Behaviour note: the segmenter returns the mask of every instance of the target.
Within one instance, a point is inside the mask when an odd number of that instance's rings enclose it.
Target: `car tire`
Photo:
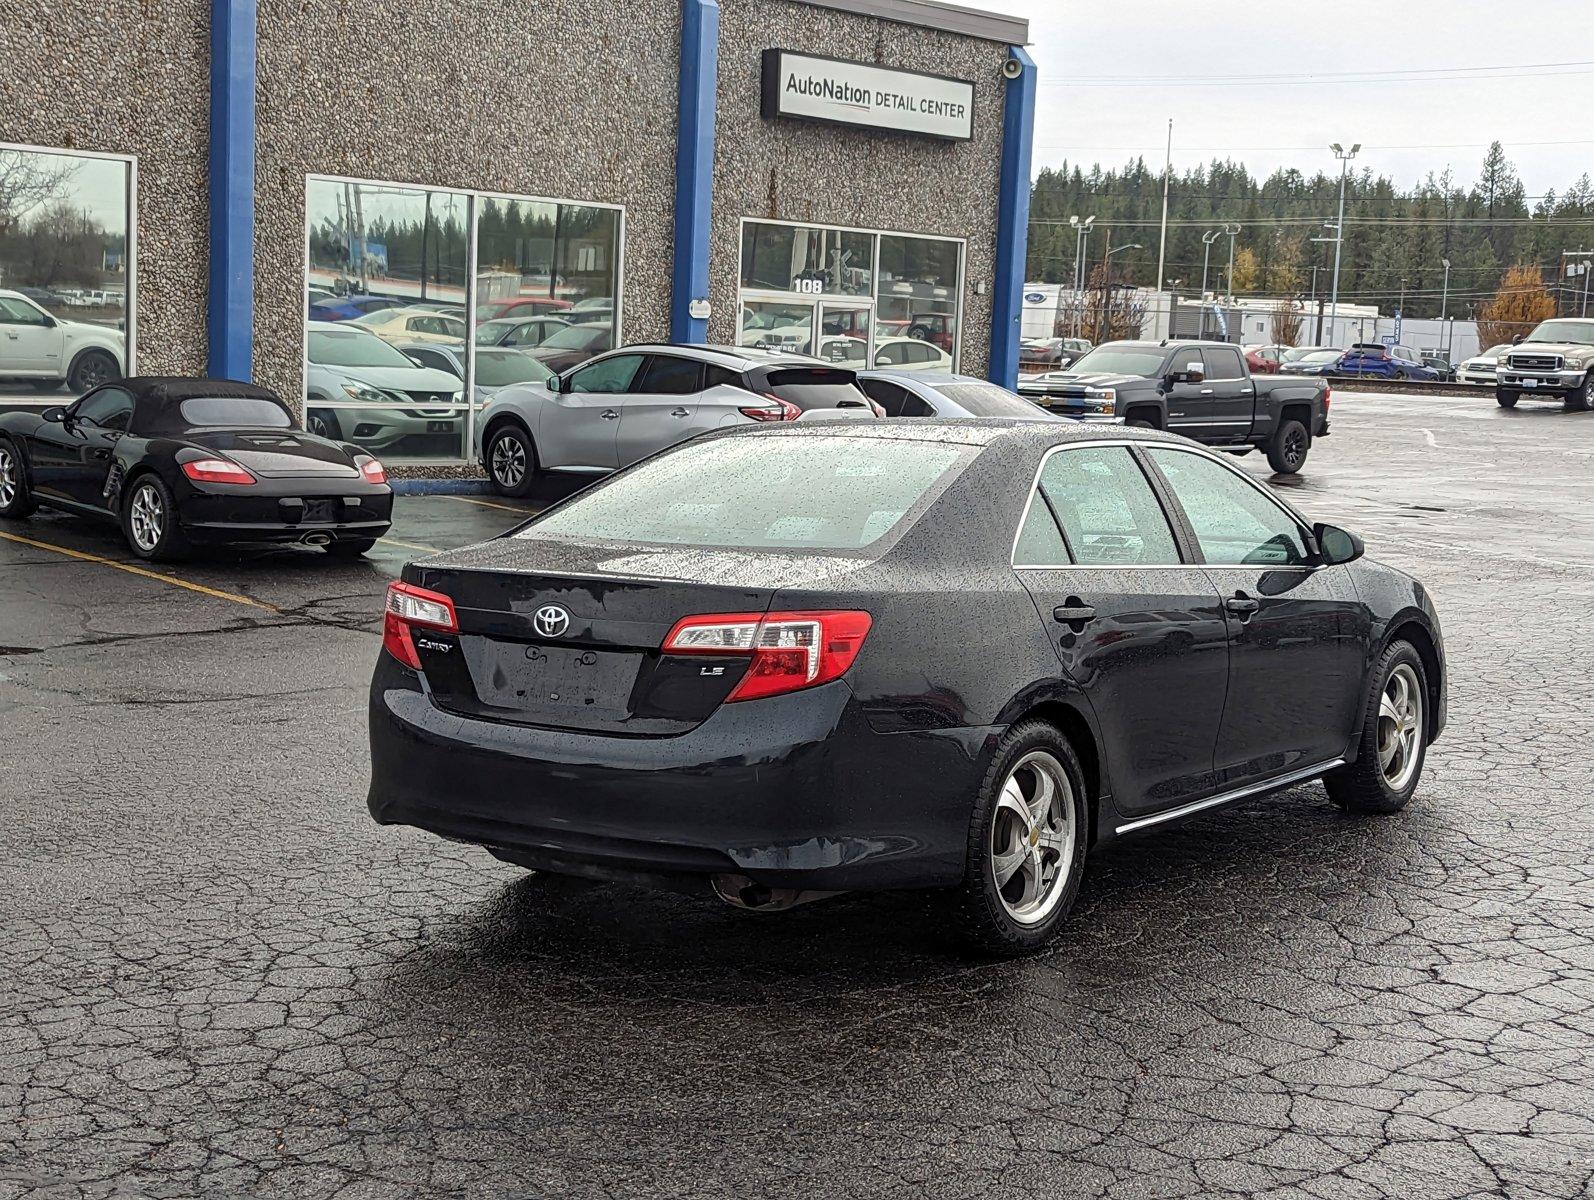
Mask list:
[[[367,553],[377,544],[378,538],[351,538],[335,540],[326,544],[323,549],[331,556],[338,559],[356,559]]]
[[[1397,369],[1393,375],[1393,380],[1399,382],[1405,382],[1409,381],[1410,376],[1404,369]]]
[[[505,420],[489,429],[484,445],[483,458],[491,487],[499,494],[516,498],[528,496],[535,486],[539,468],[534,442],[527,430],[517,421]]]
[[[1519,393],[1515,392],[1499,391],[1496,396],[1497,404],[1503,408],[1510,409],[1515,407],[1519,399]]]
[[[19,452],[14,444],[8,439],[0,438],[0,517],[12,519],[25,519],[38,508],[27,482],[25,468]]]
[[[957,925],[964,939],[982,953],[1011,957],[1041,949],[1053,938],[1074,903],[1080,884],[1088,841],[1089,821],[1083,773],[1071,743],[1054,725],[1032,719],[1011,727],[999,742],[975,798],[966,847],[965,879],[953,895]],[[999,874],[1006,869],[1007,878],[998,883]]]
[[[313,435],[335,441],[342,441],[341,427],[335,414],[326,409],[306,409],[305,430]]]
[[[1309,453],[1311,438],[1306,426],[1297,419],[1286,419],[1280,423],[1267,447],[1267,456],[1270,466],[1275,473],[1289,475],[1297,473],[1303,466]]]
[[[1576,390],[1567,394],[1563,404],[1564,410],[1568,412],[1577,412],[1588,411],[1591,406],[1591,388],[1594,388],[1594,372],[1586,376]]]
[[[1398,639],[1383,652],[1371,675],[1374,682],[1366,702],[1355,761],[1326,774],[1323,781],[1331,802],[1348,812],[1388,814],[1404,808],[1420,781],[1428,740],[1428,706],[1430,697],[1423,660],[1412,643]]]
[[[68,389],[80,394],[117,378],[120,372],[115,359],[110,353],[102,350],[91,349],[82,352],[73,360],[67,376]]]
[[[137,557],[151,561],[177,561],[187,556],[190,548],[180,528],[175,502],[170,490],[156,474],[148,473],[139,476],[124,493],[122,508],[122,529],[129,547]]]

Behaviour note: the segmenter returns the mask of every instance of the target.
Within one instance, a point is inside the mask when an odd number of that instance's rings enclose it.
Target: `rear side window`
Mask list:
[[[1015,545],[1013,561],[1016,567],[1056,567],[1070,565],[1071,559],[1056,523],[1038,491],[1032,497]]]
[[[679,395],[694,394],[701,389],[701,375],[700,364],[693,360],[668,356],[650,356],[635,390],[642,393]]]
[[[867,406],[867,399],[857,386],[855,373],[847,370],[802,367],[772,369],[767,376],[767,390],[776,397],[790,402],[805,411],[810,409]]]
[[[705,364],[704,371],[704,390],[720,386],[728,386],[747,390],[747,385],[741,375],[737,372],[715,364]]]
[[[882,539],[912,514],[914,520],[952,478],[955,465],[973,457],[974,448],[930,441],[835,437],[739,436],[688,443],[595,486],[513,535],[757,550],[789,549],[843,552],[861,550]]]
[[[1053,453],[1043,469],[1038,486],[1062,525],[1079,565],[1114,566],[1167,565],[1180,563],[1177,545],[1163,510],[1143,472],[1125,447],[1082,447]]]
[[[1237,350],[1222,348],[1206,348],[1201,352],[1206,366],[1206,379],[1211,380],[1229,380],[1242,378],[1244,373],[1242,369],[1240,356]]]

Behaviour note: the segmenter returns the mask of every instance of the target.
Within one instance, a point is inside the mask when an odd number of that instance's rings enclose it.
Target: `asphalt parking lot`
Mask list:
[[[1332,429],[1287,493],[1311,515],[1362,532],[1372,554],[1422,576],[1436,595],[1451,658],[1451,719],[1414,804],[1395,818],[1347,818],[1316,785],[1300,786],[1098,854],[1059,945],[1040,957],[998,965],[965,960],[947,947],[920,897],[849,897],[762,917],[688,897],[530,877],[477,851],[367,818],[364,708],[383,588],[407,558],[497,533],[536,504],[455,496],[401,497],[394,534],[365,563],[338,563],[314,551],[238,552],[134,572],[115,531],[48,514],[0,527],[0,862],[0,1197],[83,1197],[979,1196],[1580,1197],[1594,1182],[1594,754],[1579,716],[1594,709],[1594,415],[1478,399],[1338,395]]]

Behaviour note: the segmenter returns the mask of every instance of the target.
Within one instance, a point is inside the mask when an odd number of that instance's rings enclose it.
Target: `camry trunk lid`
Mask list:
[[[322,479],[355,479],[361,477],[349,454],[336,446],[297,430],[281,429],[211,429],[194,431],[184,436],[184,440],[195,446],[218,452],[241,465],[259,478],[282,478],[311,477]]]
[[[777,588],[812,578],[819,563],[809,556],[677,548],[652,548],[516,538],[502,538],[413,563],[404,572],[406,582],[448,596],[455,608],[458,633],[417,629],[413,640],[434,700],[443,709],[469,716],[512,723],[639,736],[682,734],[706,719],[725,700],[745,672],[751,657],[720,655],[711,659],[662,653],[661,647],[679,619],[695,614],[766,613]]]

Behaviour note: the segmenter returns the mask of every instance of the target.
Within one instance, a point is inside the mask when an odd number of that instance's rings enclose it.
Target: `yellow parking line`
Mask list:
[[[473,497],[454,495],[447,495],[443,498],[456,500],[496,509],[513,512],[523,515],[532,515],[532,510],[479,499]]]
[[[0,538],[16,543],[113,568],[230,602],[260,608],[275,613],[281,611],[271,604],[242,595],[219,590],[178,578],[88,553],[0,531]]]
[[[384,543],[388,543],[410,549],[425,551],[431,553],[441,553],[440,549],[436,547],[405,541],[387,536],[378,539]]]

